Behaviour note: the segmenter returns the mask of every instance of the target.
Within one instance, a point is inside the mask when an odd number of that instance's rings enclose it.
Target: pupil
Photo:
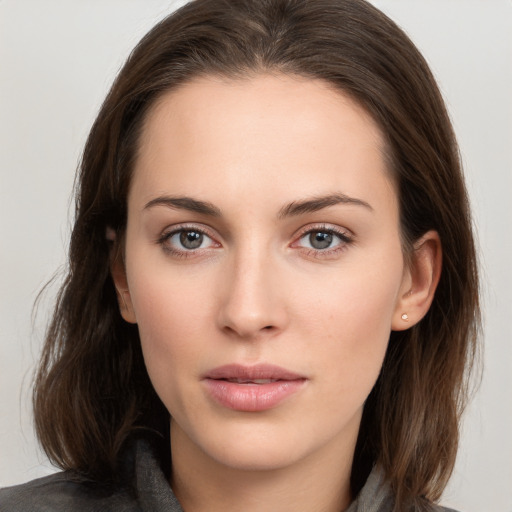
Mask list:
[[[185,231],[180,234],[180,241],[183,246],[188,249],[195,249],[200,247],[203,241],[203,237],[202,233],[200,233],[193,231]]]
[[[331,245],[333,237],[331,233],[323,232],[316,232],[310,234],[310,243],[313,248],[318,249],[323,249],[327,248]]]

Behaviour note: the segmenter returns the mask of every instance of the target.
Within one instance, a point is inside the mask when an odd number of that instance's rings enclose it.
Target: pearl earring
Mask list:
[[[409,320],[409,318],[407,314],[405,313],[401,315],[402,320],[407,321]]]

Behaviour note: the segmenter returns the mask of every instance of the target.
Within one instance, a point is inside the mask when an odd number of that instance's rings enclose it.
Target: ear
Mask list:
[[[137,323],[128,285],[124,261],[120,242],[116,240],[116,236],[111,228],[107,228],[107,239],[111,242],[110,257],[110,271],[115,285],[117,298],[121,315],[126,322],[135,324]]]
[[[426,314],[431,306],[441,273],[442,265],[442,249],[439,234],[435,231],[429,231],[414,244],[410,260],[404,272],[402,283],[392,321],[392,330],[398,331],[405,330],[419,322]]]

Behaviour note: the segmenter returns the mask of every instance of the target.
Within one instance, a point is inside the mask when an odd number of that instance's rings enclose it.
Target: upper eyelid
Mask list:
[[[215,238],[215,235],[213,234],[211,229],[201,224],[191,223],[182,223],[184,224],[179,224],[166,227],[161,232],[161,237],[168,237],[169,235],[188,230],[191,231],[195,230],[210,237],[211,238]]]
[[[326,223],[320,223],[318,224],[312,224],[304,226],[297,231],[295,237],[301,237],[309,233],[318,231],[319,232],[325,231],[340,235],[344,235],[348,238],[353,238],[354,235],[352,231],[346,228],[339,226]]]

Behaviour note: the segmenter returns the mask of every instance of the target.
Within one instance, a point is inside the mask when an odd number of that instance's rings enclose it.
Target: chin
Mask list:
[[[175,433],[171,432],[171,440],[175,434],[175,443],[184,443],[195,453],[225,467],[240,471],[256,471],[275,470],[292,465],[307,455],[308,451],[314,451],[313,440],[306,437],[304,433],[290,425],[277,424],[266,417],[266,421],[255,421],[254,417],[240,417],[218,422],[213,419],[208,422],[202,423],[201,429],[191,428],[181,429],[175,424]]]
[[[212,423],[208,432],[202,431],[195,440],[197,445],[207,456],[222,465],[240,471],[269,471],[283,469],[297,464],[301,461],[314,459],[316,454],[326,453],[340,448],[339,439],[330,429],[320,433],[314,426],[308,426],[296,419],[288,424],[249,421],[245,423],[241,420],[217,425],[217,429]]]
[[[264,444],[255,442],[250,446],[243,446],[239,443],[230,443],[223,446],[216,446],[215,450],[209,454],[213,458],[220,464],[238,471],[269,471],[282,469],[291,466],[297,462],[306,455],[297,450],[296,446],[284,446],[283,443],[270,442]]]

